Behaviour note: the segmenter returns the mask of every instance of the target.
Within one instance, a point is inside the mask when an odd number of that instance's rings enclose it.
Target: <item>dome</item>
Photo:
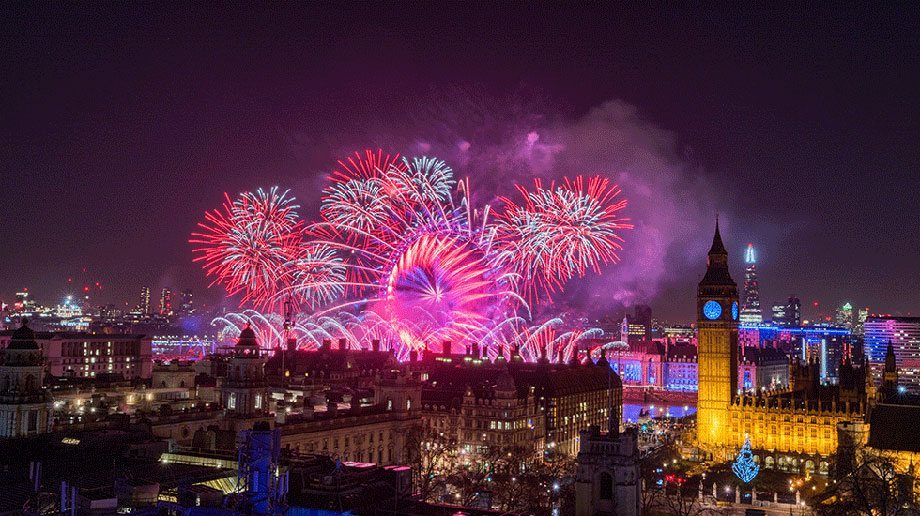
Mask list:
[[[236,345],[239,346],[258,347],[258,342],[254,330],[252,330],[251,325],[247,324],[246,328],[241,331]]]
[[[33,330],[27,326],[29,320],[24,318],[22,321],[22,325],[12,333],[11,339],[7,349],[30,350],[39,350],[40,348],[35,339],[35,334]]]

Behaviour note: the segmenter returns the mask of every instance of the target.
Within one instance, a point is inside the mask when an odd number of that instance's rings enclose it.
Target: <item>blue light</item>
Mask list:
[[[745,330],[756,330],[770,332],[777,332],[795,334],[837,335],[851,335],[851,330],[835,327],[813,326],[787,326],[769,325],[747,324],[741,324],[738,329]]]
[[[731,307],[731,311],[732,319],[737,321],[739,313],[738,304],[737,302],[733,302]]]
[[[703,307],[703,314],[707,319],[711,320],[715,320],[719,318],[722,313],[722,307],[718,302],[714,300],[710,300],[705,303]]]

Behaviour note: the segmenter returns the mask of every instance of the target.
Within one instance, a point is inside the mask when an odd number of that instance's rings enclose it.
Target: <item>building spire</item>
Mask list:
[[[724,245],[721,237],[718,217],[717,217],[712,246],[708,253],[707,264],[707,271],[700,285],[735,285],[730,275],[728,265],[728,254]]]
[[[711,255],[717,254],[722,255],[727,255],[727,252],[725,248],[720,234],[719,219],[717,214],[715,232],[714,234],[712,246],[708,254]]]

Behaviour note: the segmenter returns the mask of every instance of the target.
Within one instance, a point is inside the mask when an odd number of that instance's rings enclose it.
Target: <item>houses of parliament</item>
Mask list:
[[[737,286],[729,272],[728,256],[722,241],[717,221],[712,246],[708,254],[706,273],[698,287],[697,305],[699,374],[697,443],[700,449],[719,460],[728,460],[734,457],[747,435],[762,466],[771,469],[824,473],[828,471],[828,457],[837,450],[838,424],[864,421],[869,401],[875,398],[875,390],[867,367],[856,366],[847,359],[840,365],[838,385],[820,385],[818,363],[801,363],[796,359],[790,363],[790,386],[780,390],[743,394],[738,388],[738,326],[739,310]]]

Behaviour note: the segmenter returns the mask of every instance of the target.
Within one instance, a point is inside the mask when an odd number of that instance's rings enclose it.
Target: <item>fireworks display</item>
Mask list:
[[[596,336],[594,331],[562,331],[559,319],[530,327],[531,306],[545,303],[569,281],[616,261],[623,242],[618,232],[632,227],[617,214],[627,205],[616,186],[603,177],[579,177],[545,185],[537,180],[531,189],[516,186],[521,199],[499,198],[499,210],[471,207],[469,181],[456,179],[447,163],[432,157],[407,158],[369,151],[338,162],[323,193],[319,221],[303,224],[288,193],[275,188],[243,194],[208,213],[191,239],[196,257],[213,281],[258,310],[275,310],[287,301],[311,313],[299,317],[291,329],[300,346],[314,346],[323,340],[344,339],[353,344],[378,339],[404,359],[410,350],[439,350],[443,341],[480,343],[493,357],[499,349],[519,349],[526,359],[536,360],[544,349],[554,350],[554,360],[569,360],[575,341]],[[214,321],[231,335],[244,321],[253,323],[263,342],[279,343],[282,318],[246,310]]]

